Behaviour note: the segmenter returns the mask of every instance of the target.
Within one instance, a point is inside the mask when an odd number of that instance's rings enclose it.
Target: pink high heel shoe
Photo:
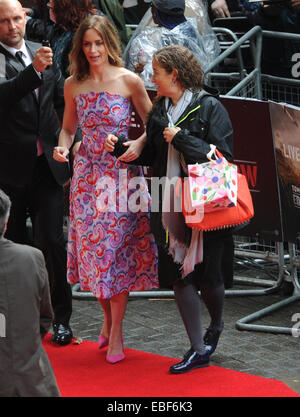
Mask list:
[[[109,338],[104,336],[100,334],[99,336],[98,343],[99,349],[100,349],[108,345],[109,341]]]
[[[125,359],[125,354],[123,353],[121,354],[116,354],[118,355],[111,354],[107,354],[106,357],[107,362],[111,363],[112,364],[119,362]],[[123,335],[121,340],[122,342],[122,347],[124,350],[123,339]]]
[[[107,354],[106,357],[107,362],[111,363],[112,364],[119,362],[125,359],[125,355],[123,352],[122,354],[112,355]]]

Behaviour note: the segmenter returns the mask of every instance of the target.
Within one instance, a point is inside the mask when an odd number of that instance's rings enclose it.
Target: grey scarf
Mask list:
[[[169,240],[169,252],[173,258],[174,262],[182,265],[182,279],[194,270],[195,265],[202,262],[203,256],[203,233],[197,230],[193,229],[190,245],[188,246],[185,240],[186,235],[184,217],[181,210],[181,195],[176,195],[174,191],[177,181],[181,176],[181,170],[180,155],[170,142],[168,148],[168,156],[167,165],[166,182],[163,193],[162,218],[162,224],[167,233]],[[191,91],[186,89],[176,106],[170,106],[169,98],[165,97],[165,104],[169,121],[169,127],[173,127],[190,103],[193,96]],[[175,187],[169,187],[171,183]]]

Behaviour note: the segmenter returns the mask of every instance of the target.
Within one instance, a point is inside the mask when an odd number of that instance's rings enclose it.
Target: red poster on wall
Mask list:
[[[233,126],[234,134],[234,158],[240,172],[246,175],[253,200],[255,215],[248,226],[241,230],[240,234],[247,235],[258,235],[263,238],[278,241],[283,241],[283,235],[281,213],[281,205],[274,147],[271,120],[269,107],[269,103],[251,99],[228,97],[222,97],[221,100],[228,112]]]

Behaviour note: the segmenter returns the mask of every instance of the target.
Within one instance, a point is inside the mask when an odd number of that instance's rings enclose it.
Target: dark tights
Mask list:
[[[180,281],[173,285],[176,302],[191,344],[195,351],[201,354],[205,352],[201,320],[201,304],[199,295],[196,288],[193,284],[183,285]],[[210,327],[216,330],[220,330],[222,327],[222,316],[224,300],[224,285],[214,286],[207,284],[201,284],[200,287],[201,296],[208,310],[210,317]]]

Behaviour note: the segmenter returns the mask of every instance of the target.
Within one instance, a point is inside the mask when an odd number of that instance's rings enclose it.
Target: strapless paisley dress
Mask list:
[[[79,122],[82,132],[83,140],[74,161],[74,170],[70,190],[70,214],[68,244],[68,280],[71,284],[79,282],[81,290],[90,291],[98,298],[109,298],[124,291],[134,291],[147,290],[158,287],[157,250],[150,228],[149,212],[150,200],[148,192],[139,193],[139,190],[146,186],[141,167],[131,166],[121,162],[105,151],[104,146],[106,137],[109,133],[127,136],[131,117],[131,101],[121,95],[104,92],[90,92],[76,96],[76,103]],[[138,183],[138,186],[127,186]]]

